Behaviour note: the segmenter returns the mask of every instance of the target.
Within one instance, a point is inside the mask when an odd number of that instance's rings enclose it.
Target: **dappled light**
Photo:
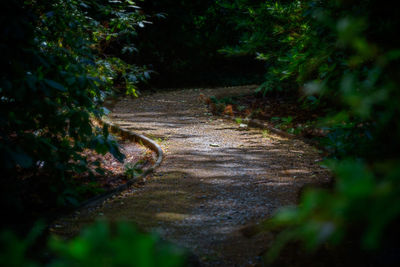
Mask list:
[[[148,267],[209,266],[288,266],[292,267],[315,266],[400,266],[399,226],[400,216],[400,89],[400,39],[397,32],[400,27],[400,9],[379,0],[139,0],[9,0],[0,9],[0,44],[2,59],[0,63],[0,200],[2,215],[0,234],[0,266],[125,266]]]
[[[301,141],[264,136],[260,130],[252,129],[243,130],[234,122],[209,115],[203,103],[190,101],[200,94],[211,95],[219,94],[226,95],[237,88],[204,89],[178,90],[166,95],[160,93],[139,99],[118,101],[111,109],[111,118],[122,127],[150,136],[157,136],[160,143],[166,153],[163,163],[143,189],[134,189],[129,193],[105,204],[102,210],[105,217],[114,220],[125,218],[135,222],[146,230],[159,232],[166,238],[183,247],[190,249],[199,256],[219,254],[222,245],[226,251],[234,250],[226,242],[244,226],[268,218],[282,206],[296,204],[300,189],[306,184],[328,183],[331,175],[315,162],[319,157],[317,150]],[[207,264],[215,264],[222,259],[226,264],[243,263],[241,257],[231,257],[211,261]],[[166,99],[163,105],[158,105],[153,111],[145,111],[157,103],[159,98]],[[260,248],[240,255],[243,259],[257,256],[254,252]],[[175,105],[169,98],[179,102],[181,111],[177,111]],[[245,237],[236,237],[251,247]],[[192,119],[182,122],[182,114]],[[252,88],[241,87],[243,93]],[[127,110],[134,110],[129,118]],[[87,216],[96,216],[95,212]],[[67,223],[65,231],[69,232]]]

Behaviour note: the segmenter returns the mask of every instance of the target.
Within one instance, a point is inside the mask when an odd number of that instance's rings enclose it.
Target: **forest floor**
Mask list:
[[[155,139],[160,143],[165,153],[163,164],[156,172],[149,176],[144,186],[137,186],[106,202],[100,208],[86,212],[81,212],[59,226],[56,233],[69,236],[77,233],[81,227],[99,217],[105,217],[113,221],[124,220],[136,223],[144,230],[157,232],[165,239],[190,250],[203,266],[253,266],[261,261],[261,256],[272,240],[272,233],[263,233],[247,239],[240,231],[245,227],[270,217],[281,206],[297,204],[300,189],[305,185],[329,183],[330,173],[317,163],[322,159],[317,149],[298,139],[286,138],[271,134],[261,130],[249,128],[220,116],[212,116],[202,98],[212,96],[221,97],[252,93],[254,86],[208,89],[189,89],[154,93],[135,99],[124,98],[114,104],[110,118],[122,127]]]
[[[120,162],[109,153],[103,155],[91,150],[85,150],[80,154],[86,157],[90,165],[89,171],[74,174],[68,184],[69,188],[64,184],[60,185],[56,179],[51,179],[51,175],[44,170],[35,172],[31,170],[21,171],[13,182],[2,181],[1,186],[6,187],[11,185],[18,189],[18,200],[25,211],[24,212],[24,219],[21,223],[17,215],[14,224],[32,224],[39,218],[45,218],[51,220],[60,215],[70,212],[73,206],[91,199],[116,188],[128,182],[131,177],[129,171],[144,169],[153,165],[155,156],[154,152],[145,146],[138,143],[124,140],[118,136],[117,140],[120,150],[125,156],[124,162]],[[51,189],[63,186],[65,192],[71,191],[75,194],[68,195],[64,198],[64,202],[59,201],[59,192]]]

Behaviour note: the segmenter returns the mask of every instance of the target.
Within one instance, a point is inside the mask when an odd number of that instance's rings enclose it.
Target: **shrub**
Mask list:
[[[338,244],[349,234],[355,225],[361,233],[361,246],[365,248],[378,248],[384,238],[389,237],[388,226],[399,218],[400,213],[399,190],[399,150],[400,146],[399,111],[399,40],[394,33],[400,23],[398,10],[374,0],[362,1],[312,1],[245,1],[222,1],[223,5],[236,10],[238,15],[231,17],[242,31],[242,42],[233,47],[228,47],[222,51],[229,54],[242,53],[255,54],[269,66],[265,76],[265,82],[258,90],[265,93],[277,90],[313,97],[315,105],[323,105],[328,103],[331,107],[331,112],[322,125],[330,134],[321,142],[330,153],[330,159],[326,164],[332,171],[335,177],[336,184],[332,193],[322,190],[309,192],[304,197],[299,207],[287,209],[278,213],[267,225],[272,226],[287,226],[286,230],[279,236],[278,247],[290,240],[303,240],[308,248],[313,249],[326,242]]]
[[[106,96],[112,94],[115,87],[120,88],[130,94],[136,95],[136,85],[149,75],[145,67],[139,67],[120,58],[124,54],[134,52],[133,39],[136,34],[136,28],[144,25],[146,18],[131,1],[99,1],[95,0],[79,1],[70,0],[32,1],[12,0],[2,8],[0,45],[2,53],[0,84],[0,163],[4,184],[2,198],[12,205],[10,210],[17,210],[18,202],[18,182],[16,178],[28,174],[34,177],[49,175],[47,188],[63,206],[75,203],[72,188],[68,184],[69,177],[74,173],[88,172],[88,162],[81,152],[85,149],[93,149],[102,154],[109,152],[122,161],[124,157],[119,151],[116,143],[106,130],[94,127],[91,122],[91,116],[101,117],[102,113],[100,106]]]

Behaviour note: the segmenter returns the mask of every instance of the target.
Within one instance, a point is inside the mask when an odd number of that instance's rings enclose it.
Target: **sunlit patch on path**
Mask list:
[[[124,99],[118,102],[112,110],[111,119],[121,126],[151,137],[156,137],[165,151],[165,159],[161,167],[149,179],[144,188],[134,189],[104,206],[101,212],[105,216],[112,219],[124,219],[138,223],[142,228],[159,232],[163,237],[193,251],[205,265],[244,266],[257,261],[259,255],[268,244],[268,234],[260,235],[252,239],[247,239],[239,234],[239,229],[245,225],[270,217],[277,208],[296,202],[298,191],[303,185],[327,179],[326,171],[322,169],[315,163],[319,156],[316,150],[301,141],[271,136],[267,136],[257,129],[242,130],[238,124],[224,119],[210,116],[205,105],[199,99],[199,95],[228,95],[251,92],[252,87],[231,87],[233,88],[179,90],[153,94],[137,99]]]

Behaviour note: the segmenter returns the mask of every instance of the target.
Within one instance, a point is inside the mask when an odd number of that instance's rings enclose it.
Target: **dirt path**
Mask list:
[[[259,260],[259,256],[268,244],[269,236],[266,234],[250,239],[243,237],[238,230],[245,225],[270,216],[278,207],[296,203],[298,191],[305,183],[323,182],[327,177],[327,173],[316,164],[319,157],[317,150],[298,140],[291,140],[271,135],[256,129],[245,130],[234,122],[211,116],[199,98],[200,92],[206,96],[217,95],[229,95],[250,92],[255,87],[233,87],[214,89],[192,89],[158,93],[137,99],[125,99],[117,103],[112,111],[111,119],[123,127],[159,140],[165,152],[165,158],[163,164],[141,189],[135,188],[106,204],[99,213],[111,219],[124,219],[135,222],[147,230],[155,230],[167,239],[193,251],[204,265],[221,266],[245,266],[253,264]]]

